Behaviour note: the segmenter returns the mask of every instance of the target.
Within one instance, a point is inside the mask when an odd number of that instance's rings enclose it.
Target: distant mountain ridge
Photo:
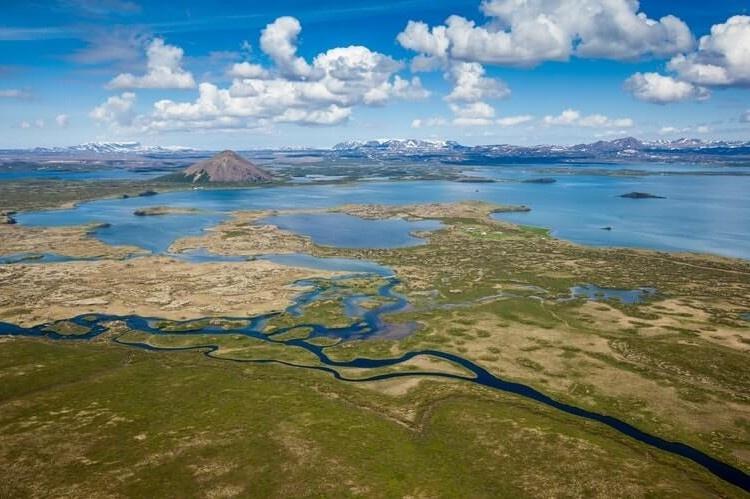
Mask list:
[[[386,151],[416,151],[420,152],[431,151],[443,151],[466,147],[454,141],[431,140],[409,139],[382,139],[384,140],[354,141],[343,142],[333,146],[332,150],[343,151],[361,149],[370,149]]]
[[[568,151],[624,151],[629,149],[636,150],[673,150],[696,149],[727,148],[733,149],[745,147],[750,147],[750,141],[706,141],[695,138],[681,138],[673,140],[664,140],[642,141],[633,137],[625,137],[608,141],[602,140],[594,142],[571,145],[546,144],[529,146],[506,144],[493,144],[470,146],[462,145],[455,141],[445,140],[405,139],[385,139],[362,141],[347,141],[336,144],[329,150],[342,152],[351,151],[371,151],[413,153],[471,151],[502,151],[510,153],[514,151],[549,151],[553,152]],[[183,146],[147,146],[135,141],[123,142],[92,142],[64,147],[35,147],[28,152],[49,153],[79,153],[86,152],[100,154],[118,154],[179,153],[200,151],[199,149]],[[276,149],[281,151],[310,150],[326,150],[306,147],[281,147]]]
[[[475,150],[522,151],[526,150],[545,151],[618,151],[627,150],[705,148],[728,147],[726,148],[750,147],[750,141],[705,141],[694,138],[683,138],[671,140],[642,141],[633,137],[626,137],[608,141],[602,140],[591,143],[586,143],[571,145],[545,145],[523,146],[507,144],[466,146],[453,141],[424,140],[414,139],[393,139],[362,141],[350,141],[339,143],[333,146],[331,150],[340,151],[363,150],[398,151],[432,151]]]
[[[466,164],[518,163],[531,162],[612,161],[693,161],[697,162],[750,161],[750,141],[706,141],[694,138],[682,138],[674,140],[663,140],[643,141],[633,137],[626,137],[617,139],[570,145],[547,144],[527,146],[496,144],[468,146],[446,140],[402,139],[388,139],[340,142],[331,148],[288,147],[262,150],[272,152],[307,155],[354,160],[358,158],[416,161],[437,161]],[[38,156],[45,159],[74,160],[122,159],[141,156],[144,162],[151,158],[188,160],[204,158],[212,152],[180,146],[144,146],[137,142],[92,142],[75,146],[55,148],[38,148],[27,150],[0,150],[0,158],[31,158]]]
[[[520,160],[545,159],[637,159],[649,161],[711,157],[725,155],[750,155],[750,142],[704,141],[699,139],[683,138],[675,140],[642,141],[632,136],[608,141],[604,140],[591,143],[570,145],[545,145],[521,146],[508,144],[465,146],[452,141],[425,141],[413,139],[395,139],[359,142],[354,141],[337,144],[332,149],[335,153],[350,156],[376,157],[417,156],[444,156],[456,161],[481,162],[483,158],[515,158]]]

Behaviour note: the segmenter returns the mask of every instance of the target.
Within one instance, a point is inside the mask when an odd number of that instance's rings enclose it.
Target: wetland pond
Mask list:
[[[608,288],[602,287],[592,284],[584,284],[570,288],[571,298],[585,298],[589,300],[596,301],[616,300],[624,304],[637,304],[655,296],[657,292],[656,288],[644,287],[630,290],[626,289]]]
[[[411,234],[416,231],[427,231],[439,229],[442,225],[440,222],[432,220],[409,221],[401,219],[366,219],[342,213],[316,213],[312,214],[277,215],[265,218],[259,222],[275,225],[282,229],[308,236],[318,245],[346,248],[391,248],[411,246],[425,243],[422,239]]]

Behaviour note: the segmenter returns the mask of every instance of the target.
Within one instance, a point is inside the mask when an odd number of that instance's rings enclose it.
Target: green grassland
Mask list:
[[[135,196],[148,190],[159,191],[173,190],[179,187],[174,184],[151,181],[67,181],[45,180],[20,180],[18,181],[0,182],[0,211],[25,211],[43,209],[51,209],[80,202],[110,197]],[[34,192],[33,196],[28,194]]]
[[[392,396],[357,385],[334,381],[330,376],[280,366],[235,364],[205,358],[196,352],[152,353],[106,344],[65,344],[19,339],[1,344],[0,367],[4,376],[0,389],[0,497],[283,497],[484,497],[617,496],[684,497],[729,496],[738,492],[692,465],[644,447],[599,426],[584,423],[520,399],[464,384],[426,381],[404,396]]]

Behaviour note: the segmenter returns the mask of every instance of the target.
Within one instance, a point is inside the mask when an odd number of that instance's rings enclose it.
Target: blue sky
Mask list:
[[[750,5],[747,1],[727,0],[710,4],[694,1],[573,0],[410,0],[386,2],[276,1],[171,2],[143,0],[6,0],[0,8],[0,147],[27,147],[109,140],[135,140],[148,144],[175,144],[199,147],[329,146],[343,140],[400,137],[456,140],[463,143],[572,143],[631,135],[646,139],[690,137],[750,140]]]

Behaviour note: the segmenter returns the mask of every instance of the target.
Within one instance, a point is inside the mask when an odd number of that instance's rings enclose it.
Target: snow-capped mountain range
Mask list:
[[[522,161],[590,160],[597,159],[607,160],[680,161],[719,161],[723,158],[750,160],[750,142],[707,141],[691,138],[672,140],[643,141],[631,136],[614,140],[572,145],[547,145],[521,146],[508,144],[465,146],[454,141],[411,139],[386,139],[363,141],[348,141],[337,144],[330,149],[292,148],[279,148],[274,151],[283,152],[305,151],[315,155],[350,158],[425,160],[434,159],[453,162],[479,162],[485,160],[509,161],[515,159]],[[181,146],[149,146],[134,142],[92,142],[68,147],[43,147],[22,151],[0,151],[5,156],[33,156],[95,159],[99,157],[119,158],[129,156],[158,157],[210,155],[211,151],[203,151]]]
[[[45,153],[87,153],[111,155],[114,154],[153,154],[158,153],[165,154],[172,153],[189,152],[195,150],[191,148],[180,146],[149,146],[143,145],[138,142],[91,142],[83,144],[65,147],[40,147],[33,149],[34,152]]]
[[[359,141],[350,141],[344,142],[334,145],[332,149],[338,151],[344,151],[366,149],[372,149],[384,151],[401,152],[427,152],[446,151],[465,147],[453,141],[409,139],[379,139],[381,140]]]
[[[685,138],[673,140],[642,141],[631,136],[614,140],[572,145],[547,145],[521,146],[505,144],[493,145],[464,146],[452,141],[430,141],[410,139],[395,139],[359,142],[353,141],[340,143],[332,148],[335,153],[351,156],[379,157],[410,156],[420,155],[429,156],[477,157],[530,158],[595,158],[659,160],[665,160],[676,157],[681,158],[726,155],[750,155],[750,142],[704,141],[699,139]]]
[[[336,151],[373,150],[396,152],[409,152],[420,151],[425,152],[474,150],[479,151],[503,151],[507,152],[528,150],[561,152],[566,151],[619,151],[655,149],[726,148],[749,147],[750,142],[704,141],[700,139],[688,138],[682,138],[675,140],[642,141],[632,137],[627,137],[608,141],[598,141],[593,143],[570,145],[547,145],[521,146],[505,144],[495,145],[463,146],[454,141],[406,139],[389,139],[365,141],[349,141],[336,144],[332,149]]]

